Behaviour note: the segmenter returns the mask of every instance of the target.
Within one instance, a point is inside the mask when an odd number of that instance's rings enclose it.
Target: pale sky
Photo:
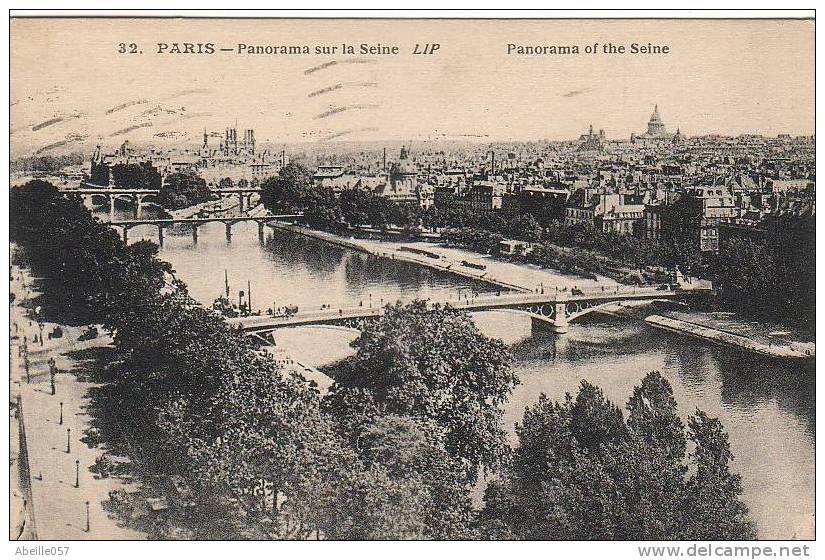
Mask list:
[[[258,141],[299,142],[335,138],[343,140],[469,139],[495,141],[575,138],[591,123],[612,138],[627,138],[633,131],[642,133],[655,103],[668,129],[692,135],[707,133],[813,134],[814,126],[814,22],[795,20],[333,20],[99,19],[13,19],[11,25],[11,119],[13,153],[34,151],[62,143],[58,150],[98,143],[195,141],[205,129],[216,133],[237,122],[239,129],[254,128]],[[211,55],[157,55],[157,42],[214,42],[217,48],[237,49],[237,44],[339,46],[336,54],[247,56],[224,51]],[[599,54],[525,56],[507,55],[507,45],[584,45],[599,42]],[[600,51],[605,42],[628,45],[633,42],[669,45],[670,55],[607,55]],[[340,43],[398,45],[402,54],[378,56],[340,54]],[[440,43],[438,54],[420,56],[411,54],[416,43]],[[143,54],[117,54],[119,43],[136,43]],[[305,71],[332,61],[338,62],[310,72]],[[342,85],[311,97],[310,93]]]

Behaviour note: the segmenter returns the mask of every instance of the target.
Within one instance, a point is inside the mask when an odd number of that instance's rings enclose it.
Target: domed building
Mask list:
[[[684,137],[681,132],[679,128],[678,127],[676,133],[673,137],[672,141],[673,145],[680,144],[684,141]]]
[[[658,111],[658,105],[655,105],[647,126],[647,134],[654,137],[667,135],[666,128]]]
[[[660,144],[664,141],[670,142],[674,140],[674,136],[668,132],[666,127],[658,110],[658,105],[655,105],[653,111],[647,124],[647,129],[646,133],[639,134],[631,133],[630,141],[633,145],[646,146],[656,145]],[[681,134],[677,132],[678,141],[682,140]]]
[[[406,147],[402,147],[400,154],[399,161],[392,165],[389,175],[389,183],[382,188],[377,190],[376,193],[396,202],[405,203],[419,202],[418,191],[419,185],[418,181],[419,171],[414,161],[409,158],[409,152]]]

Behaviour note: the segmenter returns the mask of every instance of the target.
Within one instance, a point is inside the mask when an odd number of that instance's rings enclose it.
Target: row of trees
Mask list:
[[[162,181],[159,171],[148,161],[137,163],[119,163],[110,167],[111,179],[115,186],[122,188],[137,189],[160,189]]]
[[[605,232],[579,224],[568,225],[558,220],[541,220],[530,212],[511,211],[485,214],[458,208],[445,209],[434,209],[424,213],[423,222],[425,226],[443,228],[455,231],[473,232],[472,236],[478,238],[485,237],[491,241],[480,249],[484,252],[494,252],[492,240],[506,238],[535,243],[545,242],[545,254],[554,254],[554,260],[561,262],[566,271],[584,267],[587,272],[598,273],[605,264],[592,253],[585,260],[593,264],[591,269],[583,259],[565,266],[565,258],[557,248],[562,247],[593,252],[630,268],[641,269],[650,266],[678,267],[688,274],[699,274],[706,266],[697,245],[685,235],[665,235],[661,240],[652,240],[632,235],[622,235],[612,232]],[[556,245],[555,252],[550,246]]]
[[[815,333],[815,310],[816,306],[815,285],[816,274],[815,265],[815,217],[780,216],[767,220],[764,226],[764,236],[760,239],[734,238],[721,244],[720,251],[713,263],[714,279],[722,300],[727,306],[757,317],[787,321]]]
[[[119,361],[110,374],[120,404],[111,410],[121,424],[141,426],[131,436],[158,475],[183,474],[205,497],[229,487],[255,499],[258,514],[268,516],[271,533],[283,538],[390,539],[491,538],[746,538],[754,535],[739,497],[739,479],[727,470],[731,457],[723,427],[698,411],[689,421],[689,436],[697,450],[686,457],[685,437],[668,383],[660,376],[649,376],[630,400],[628,420],[593,387],[583,384],[578,396],[556,404],[543,397],[525,416],[518,448],[511,455],[501,423],[504,406],[517,380],[510,367],[511,353],[502,343],[483,336],[464,313],[419,302],[387,307],[380,320],[366,325],[354,344],[357,354],[334,372],[335,384],[323,399],[301,376],[285,374],[271,358],[256,351],[248,339],[190,299],[183,284],[173,279],[169,265],[156,258],[157,246],[147,241],[125,246],[114,232],[96,221],[80,203],[64,198],[48,183],[34,182],[10,191],[11,238],[23,246],[35,274],[44,278],[52,310],[102,324],[113,333]],[[488,489],[484,511],[473,510],[469,492],[482,469],[498,478]]]
[[[97,185],[106,186],[112,183],[119,188],[130,189],[160,189],[162,181],[161,175],[151,162],[147,161],[134,163],[118,163],[113,165],[103,162],[92,161],[90,173],[89,182]]]
[[[374,193],[359,189],[344,190],[338,197],[330,188],[315,187],[312,172],[304,165],[298,162],[291,162],[281,169],[278,176],[269,178],[262,183],[261,201],[267,209],[276,213],[291,212],[304,212],[303,223],[310,227],[335,232],[340,231],[347,227],[367,226],[383,230],[392,225],[402,228],[417,228],[422,218],[419,205],[400,204]]]

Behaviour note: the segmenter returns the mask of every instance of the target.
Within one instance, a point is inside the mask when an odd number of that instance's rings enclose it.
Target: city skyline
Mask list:
[[[813,22],[803,20],[702,21],[509,21],[410,21],[390,32],[384,21],[333,21],[233,20],[217,30],[201,21],[151,20],[61,20],[60,25],[79,32],[48,35],[49,19],[14,19],[12,25],[11,145],[14,156],[116,144],[128,139],[132,143],[198,142],[205,128],[216,133],[237,120],[241,128],[256,128],[259,143],[287,144],[337,140],[372,141],[437,140],[477,142],[571,140],[586,132],[590,123],[614,140],[643,132],[651,111],[656,104],[669,131],[691,136],[710,134],[813,135]],[[264,45],[318,44],[399,45],[402,54],[382,56],[191,54],[156,54],[157,42],[210,41],[218,48],[235,49],[240,41]],[[526,44],[648,43],[669,45],[669,55],[507,55],[507,43],[517,40]],[[438,55],[412,56],[413,45],[444,36]],[[123,39],[138,45],[143,54],[117,53]],[[28,36],[25,43],[13,39]]]

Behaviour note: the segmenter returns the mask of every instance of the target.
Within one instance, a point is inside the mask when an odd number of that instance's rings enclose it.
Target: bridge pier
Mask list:
[[[133,215],[134,219],[140,219],[141,216],[143,195],[133,195],[133,202],[134,206],[133,211]]]
[[[243,193],[239,193],[239,212],[242,214],[244,211],[244,197]]]
[[[193,238],[193,244],[196,245],[198,244],[198,224],[193,224],[192,234]]]
[[[164,228],[162,225],[158,225],[158,233],[159,247],[163,248],[164,242]]]
[[[115,199],[114,195],[108,195],[109,207],[109,214],[110,220],[112,223],[115,219]]]
[[[123,229],[122,233],[122,237],[124,245],[128,245],[128,227],[124,226]]]
[[[231,243],[232,237],[232,232],[231,227],[232,229],[232,224],[230,223],[226,223],[225,225],[226,237],[226,241],[227,243]]]
[[[566,310],[567,302],[557,302],[555,305],[555,314],[553,330],[555,334],[563,334],[568,332],[568,320]]]
[[[263,222],[259,220],[258,225],[258,235],[259,243],[263,245],[265,242],[265,226]]]

